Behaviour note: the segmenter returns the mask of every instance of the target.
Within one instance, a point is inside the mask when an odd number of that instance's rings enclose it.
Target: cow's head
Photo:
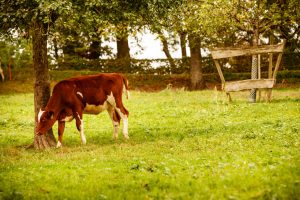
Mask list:
[[[54,112],[49,110],[42,111],[41,108],[38,114],[38,120],[36,129],[36,133],[39,135],[45,134],[54,124],[56,120],[54,117]]]

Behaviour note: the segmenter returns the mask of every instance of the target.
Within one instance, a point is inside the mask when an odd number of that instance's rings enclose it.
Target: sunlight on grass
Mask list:
[[[189,92],[178,90],[166,90],[156,93],[132,92],[131,100],[124,100],[125,107],[129,109],[129,141],[124,140],[121,131],[117,142],[112,140],[112,124],[106,112],[97,116],[85,114],[84,119],[87,145],[82,146],[74,122],[68,123],[65,131],[63,148],[43,151],[25,150],[24,146],[31,144],[33,137],[33,94],[0,95],[0,142],[1,146],[0,157],[0,199],[7,199],[297,199],[300,195],[300,125],[300,90],[296,88],[287,90],[275,90],[273,94],[274,99],[272,103],[247,103],[248,92],[233,93],[234,102],[229,105],[224,94],[218,92],[218,102],[214,91]],[[57,125],[53,128],[56,136]]]

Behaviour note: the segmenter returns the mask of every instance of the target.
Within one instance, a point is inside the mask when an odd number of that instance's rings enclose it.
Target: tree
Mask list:
[[[116,44],[117,44],[117,53],[116,58],[120,60],[120,65],[122,68],[130,66],[130,50],[128,40],[129,33],[134,31],[140,24],[139,20],[140,18],[138,14],[144,10],[144,6],[146,6],[146,1],[133,0],[112,0],[114,1],[105,0],[101,1],[89,0],[87,4],[88,4],[88,10],[90,10],[93,15],[97,15],[105,24],[110,26],[109,31],[114,32]]]
[[[69,2],[53,1],[51,3],[47,1],[23,1],[19,0],[13,1],[7,1],[1,0],[0,11],[0,29],[2,33],[8,36],[12,34],[12,31],[18,31],[20,35],[25,35],[30,34],[32,40],[33,58],[33,63],[35,75],[34,94],[34,101],[35,121],[37,124],[37,115],[39,110],[45,106],[50,96],[50,79],[48,67],[47,44],[47,34],[51,25],[57,19],[57,11],[63,12],[63,10],[67,11],[70,5],[66,6]],[[34,148],[41,149],[50,147],[55,145],[55,139],[52,129],[45,135],[39,136],[34,132]]]
[[[167,24],[169,25],[169,29],[176,33],[178,33],[180,37],[180,42],[182,53],[183,58],[186,57],[186,39],[188,39],[189,46],[191,55],[190,60],[190,82],[189,89],[194,90],[205,89],[205,83],[202,72],[201,57],[202,59],[200,46],[201,48],[203,41],[205,35],[203,30],[202,21],[203,16],[199,15],[202,13],[202,5],[205,4],[203,1],[196,1],[186,0],[179,3],[180,4],[168,13],[168,15],[165,19]]]
[[[119,23],[116,27],[118,27],[118,31],[116,31],[116,35],[117,51],[117,58],[119,61],[119,65],[123,70],[129,67],[130,65],[130,50],[128,40],[128,28],[126,24]]]
[[[158,33],[158,37],[160,40],[163,46],[163,49],[162,49],[166,56],[168,61],[169,61],[171,69],[171,73],[173,68],[174,70],[175,68],[175,64],[174,59],[173,59],[169,50],[169,44],[167,38],[161,30],[159,30]]]
[[[282,0],[232,0],[232,7],[235,8],[233,11],[228,13],[232,21],[230,27],[235,29],[239,33],[239,37],[248,40],[249,44],[253,45],[253,41],[257,42],[258,38],[265,37],[269,37],[269,35],[273,35],[278,39],[287,39],[287,47],[292,43],[299,41],[300,35],[299,36],[300,30],[300,8],[300,1],[296,0],[288,0],[290,1]]]
[[[186,37],[187,37],[187,33],[183,31],[179,32],[180,43],[181,49],[182,59],[186,59],[187,55],[187,51],[186,46],[187,42]]]
[[[49,34],[53,44],[55,52],[59,49],[63,50],[64,59],[67,57],[72,59],[74,57],[78,57],[90,59],[98,59],[104,54],[112,54],[107,46],[102,46],[103,42],[102,36],[105,40],[108,33],[111,29],[111,25],[108,24],[103,20],[96,14],[87,7],[82,7],[86,3],[82,1],[77,1],[72,4],[72,9],[68,15],[60,17],[56,21],[55,26],[51,29]],[[56,56],[57,61],[60,56]]]
[[[171,25],[170,20],[171,13],[175,11],[184,1],[185,0],[177,0],[173,1],[169,0],[164,0],[166,1],[148,1],[147,8],[145,12],[142,12],[142,18],[146,28],[150,30],[153,34],[157,35],[158,38],[161,42],[163,51],[170,64],[171,69],[175,69],[175,64],[174,60],[171,55],[169,48],[170,47],[175,44],[176,39],[175,39],[173,26]]]
[[[33,54],[33,63],[35,75],[34,96],[35,118],[36,123],[37,121],[37,115],[40,109],[45,107],[50,97],[50,78],[48,66],[47,45],[47,25],[38,19],[35,19],[32,25],[32,30],[31,36],[32,34]],[[34,148],[41,149],[50,147],[55,146],[56,141],[55,140],[52,129],[50,129],[46,134],[41,136],[36,134],[34,136]]]
[[[201,32],[202,27],[198,15],[194,13],[201,12],[201,8],[202,2],[186,1],[183,5],[178,8],[171,16],[174,31],[180,33],[181,35],[182,46],[185,45],[185,35],[187,35],[191,55],[190,60],[190,90],[197,90],[205,88],[205,82],[203,77],[201,59],[202,58],[201,53],[201,45],[203,37],[203,32]],[[182,47],[183,55],[187,54]]]

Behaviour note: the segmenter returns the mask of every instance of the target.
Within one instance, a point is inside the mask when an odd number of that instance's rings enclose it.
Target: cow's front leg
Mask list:
[[[58,148],[62,146],[62,140],[65,127],[65,121],[58,120],[58,141],[56,147]]]
[[[80,133],[80,135],[82,143],[83,144],[85,145],[86,143],[86,138],[84,134],[84,127],[82,117],[82,112],[78,112],[78,111],[74,113],[74,114],[76,121],[76,126],[78,130]]]

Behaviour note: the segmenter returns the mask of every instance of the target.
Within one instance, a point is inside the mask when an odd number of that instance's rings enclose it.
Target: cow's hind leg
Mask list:
[[[126,139],[129,139],[128,132],[128,117],[129,113],[123,105],[122,100],[122,92],[120,95],[116,95],[117,97],[118,98],[114,98],[114,95],[111,94],[108,98],[107,101],[108,101],[110,105],[112,105],[117,113],[121,118],[123,121],[123,134]]]
[[[80,135],[82,143],[83,144],[85,145],[86,143],[86,138],[84,134],[84,126],[82,118],[82,112],[76,112],[75,111],[74,116],[76,120],[76,126],[78,130],[80,133]]]
[[[107,110],[110,117],[111,118],[114,130],[113,131],[113,139],[115,139],[115,141],[118,137],[118,132],[120,124],[120,117],[113,107],[110,105],[109,104],[108,110]]]

